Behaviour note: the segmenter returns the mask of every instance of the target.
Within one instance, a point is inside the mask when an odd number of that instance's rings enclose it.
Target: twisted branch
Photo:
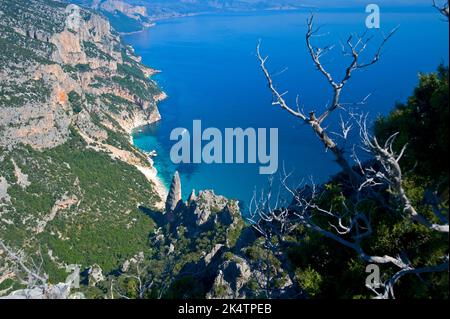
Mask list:
[[[328,134],[322,125],[329,115],[343,105],[340,101],[341,94],[343,89],[351,77],[354,71],[368,67],[379,61],[381,54],[383,48],[389,39],[393,36],[397,29],[392,30],[387,36],[385,36],[372,59],[366,63],[360,63],[360,54],[366,49],[371,37],[365,39],[365,35],[361,36],[350,36],[347,41],[347,46],[349,47],[352,58],[350,65],[346,68],[345,75],[341,81],[337,82],[329,72],[324,67],[320,59],[323,55],[332,50],[334,46],[330,46],[323,48],[315,48],[311,42],[311,37],[316,36],[319,29],[314,29],[314,14],[307,21],[308,29],[306,35],[306,44],[312,59],[316,67],[325,77],[333,90],[333,101],[324,113],[317,118],[315,112],[311,111],[307,116],[300,108],[300,104],[297,96],[297,108],[296,110],[289,106],[284,97],[287,93],[280,93],[275,86],[271,75],[266,66],[268,57],[263,57],[260,50],[261,44],[259,41],[256,50],[260,65],[274,99],[271,105],[278,106],[311,127],[326,149],[332,151],[337,163],[348,176],[352,184],[359,184],[360,177],[353,169],[345,157],[345,152]],[[361,102],[364,103],[368,97]],[[352,41],[356,37],[356,42]]]

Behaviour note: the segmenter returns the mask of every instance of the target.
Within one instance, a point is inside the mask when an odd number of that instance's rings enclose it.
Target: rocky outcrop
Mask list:
[[[228,199],[209,190],[199,192],[198,197],[193,191],[187,202],[177,206],[172,215],[173,218],[156,230],[152,238],[152,242],[166,256],[175,251],[183,256],[190,256],[190,261],[182,265],[174,281],[174,287],[187,281],[194,280],[206,298],[224,298],[228,299],[243,298],[259,298],[269,296],[273,298],[289,298],[301,296],[301,290],[291,278],[293,274],[288,261],[276,252],[267,251],[264,240],[252,226],[245,224],[237,201]],[[183,291],[182,297],[189,296],[190,291]],[[163,229],[169,230],[163,235]],[[186,247],[190,248],[185,252]]]
[[[136,266],[144,261],[144,253],[142,252],[140,252],[137,254],[123,263],[120,269],[123,273],[125,273],[129,272],[131,268]]]
[[[88,269],[88,278],[89,286],[94,286],[98,283],[105,280],[102,269],[100,266],[95,264]]]
[[[207,267],[211,262],[212,260],[216,255],[223,246],[224,248],[224,245],[222,244],[216,244],[210,252],[204,256],[204,260]]]
[[[38,234],[39,234],[43,232],[47,224],[53,220],[54,220],[58,213],[60,213],[60,212],[68,209],[79,202],[78,198],[74,195],[70,196],[68,194],[64,194],[62,197],[55,202],[49,214],[37,222],[37,227],[33,230]]]
[[[174,212],[181,201],[182,199],[181,186],[181,182],[180,177],[178,171],[176,171],[173,177],[169,193],[167,197],[166,204],[166,213],[170,213]]]
[[[217,277],[215,278],[213,286],[210,292],[207,293],[206,298],[211,299],[241,299],[246,297],[246,294],[243,288],[244,288],[251,278],[252,274],[250,267],[246,261],[242,258],[234,255],[233,258],[222,264],[218,271]]]
[[[116,30],[119,32],[127,33],[140,31],[145,28],[153,26],[154,24],[148,16],[147,8],[142,1],[136,2],[128,0],[85,0],[81,3],[86,6],[92,8],[110,18]],[[79,3],[79,1],[68,1],[71,2]]]
[[[198,197],[190,208],[193,209],[193,214],[196,219],[196,224],[200,226],[206,223],[210,218],[214,214],[218,213],[224,209],[228,202],[228,200],[224,197],[215,195],[214,191],[210,190],[206,190],[199,193]]]
[[[69,299],[70,295],[71,285],[64,283],[60,283],[56,285],[44,285],[35,287],[30,289],[26,289],[18,290],[13,292],[9,295],[0,298],[1,299]]]
[[[48,42],[50,41],[50,36],[47,34],[39,30],[37,30],[33,28],[30,28],[25,31],[27,36],[28,37],[39,41]]]
[[[113,34],[110,23],[101,16],[94,14],[90,14],[86,17],[87,13],[83,12],[81,8],[76,5],[68,5],[65,10],[66,18],[64,31],[55,34],[50,38],[50,42],[54,44],[57,48],[54,59],[59,62],[72,65],[90,63],[95,69],[103,67],[109,68],[113,70],[117,70],[117,64],[122,62],[121,52],[114,48],[120,41],[118,35]],[[104,59],[100,58],[96,59],[92,59],[94,55],[94,50],[99,50],[111,58]],[[84,42],[90,43],[87,48]]]
[[[186,235],[192,238],[205,231],[214,231],[214,228],[221,226],[226,228],[227,235],[227,240],[230,239],[226,244],[232,247],[236,242],[236,238],[232,238],[238,235],[244,224],[237,201],[229,200],[221,195],[217,195],[211,190],[200,191],[197,197],[194,189],[186,202],[182,202],[182,193],[180,177],[178,172],[175,172],[166,201],[166,218],[164,222],[168,222],[176,229],[180,226],[186,227],[187,230]],[[233,237],[231,234],[237,234]]]
[[[10,201],[10,197],[8,193],[8,191],[9,185],[5,177],[0,176],[0,208],[2,203],[3,202],[8,202]],[[0,215],[1,217],[1,213]]]
[[[76,292],[72,291],[79,288],[79,265],[68,265],[66,269],[72,269],[73,273],[68,276],[64,282],[53,284],[48,283],[47,280],[42,280],[40,284],[33,284],[33,280],[30,280],[27,288],[13,291],[10,291],[13,286],[0,292],[0,299],[85,299],[85,295],[80,291]],[[13,272],[9,272],[4,276],[0,276],[0,284],[6,279],[13,278],[18,275]],[[29,268],[24,268],[23,264],[18,266],[22,268],[30,277],[31,274]],[[2,248],[7,250],[6,246],[3,246],[0,241],[0,257],[3,253]],[[5,260],[12,259],[9,255]],[[6,255],[11,254],[10,250]],[[5,270],[0,268],[2,272]],[[12,258],[13,261],[16,258]]]
[[[31,184],[28,179],[28,175],[23,173],[21,169],[14,160],[11,160],[12,163],[14,167],[14,172],[17,182],[17,183],[22,189],[26,189]]]

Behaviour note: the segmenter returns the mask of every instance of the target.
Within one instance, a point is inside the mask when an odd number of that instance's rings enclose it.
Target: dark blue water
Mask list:
[[[275,72],[288,66],[287,71],[275,78],[280,89],[290,91],[287,100],[293,105],[298,93],[306,111],[313,110],[320,112],[330,100],[331,94],[326,82],[315,69],[307,52],[304,39],[307,13],[297,12],[273,12],[267,13],[232,14],[191,17],[161,22],[158,26],[143,33],[128,36],[124,39],[135,47],[137,53],[143,57],[143,62],[164,72],[154,78],[171,98],[160,104],[162,121],[145,129],[134,136],[134,143],[143,150],[157,150],[156,166],[162,179],[168,184],[174,171],[178,169],[181,174],[184,197],[193,189],[214,189],[217,193],[241,200],[244,204],[248,204],[254,189],[264,187],[267,182],[267,176],[258,174],[258,165],[253,164],[173,165],[169,157],[170,149],[174,143],[168,139],[171,131],[174,127],[184,127],[192,131],[192,120],[201,119],[203,127],[215,127],[222,129],[229,127],[279,128],[279,163],[288,171],[293,171],[296,179],[313,176],[316,181],[322,181],[338,171],[330,154],[326,153],[310,129],[271,104],[271,95],[259,67],[255,54],[256,42],[261,38],[263,52],[269,55],[269,67]],[[356,102],[372,92],[370,100],[362,109],[369,112],[372,118],[386,113],[399,101],[404,101],[411,93],[417,82],[417,73],[434,71],[440,62],[448,63],[448,26],[433,9],[427,7],[419,10],[393,10],[382,14],[382,30],[387,32],[399,24],[400,28],[395,36],[386,46],[380,63],[364,71],[355,74],[344,94],[343,101]],[[324,25],[323,32],[330,34],[316,39],[317,43],[338,43],[346,40],[350,32],[365,32],[364,7],[358,12],[323,12],[317,14],[317,23]],[[339,46],[323,59],[330,71],[341,76],[344,69]],[[332,129],[339,119],[338,112],[330,120],[329,124]],[[375,32],[374,47],[381,40],[381,36]],[[368,60],[372,50],[368,50]]]

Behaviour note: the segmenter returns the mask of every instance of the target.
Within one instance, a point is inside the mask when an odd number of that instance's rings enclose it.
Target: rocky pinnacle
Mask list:
[[[195,201],[197,198],[196,193],[194,188],[191,192],[190,197],[189,195],[188,202],[189,204]]]
[[[181,183],[178,171],[176,171],[173,177],[169,193],[166,202],[166,212],[173,212],[182,198],[181,191]]]

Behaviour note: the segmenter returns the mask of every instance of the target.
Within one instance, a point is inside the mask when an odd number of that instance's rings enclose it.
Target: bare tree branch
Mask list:
[[[135,291],[138,299],[144,299],[147,292],[153,287],[154,281],[153,276],[149,275],[148,267],[145,263],[144,255],[139,255],[134,258],[133,264],[130,266],[134,269],[126,271],[128,272],[123,274],[120,277],[127,279],[130,279],[135,281],[137,285]],[[130,297],[125,293],[120,290],[119,287],[114,287],[114,280],[111,281],[111,297],[114,291],[123,299],[130,299]]]
[[[373,233],[370,216],[367,212],[359,211],[359,202],[355,203],[351,209],[343,200],[341,212],[337,212],[332,207],[328,209],[320,207],[317,203],[319,197],[318,188],[313,183],[311,187],[306,185],[299,191],[297,186],[291,189],[286,180],[291,174],[287,174],[280,179],[283,187],[294,199],[288,208],[285,200],[278,198],[270,202],[271,191],[261,193],[260,197],[257,201],[260,205],[253,205],[258,208],[252,210],[251,219],[256,230],[269,242],[275,237],[279,238],[278,244],[283,241],[284,237],[301,225],[352,250],[364,261],[368,263],[392,265],[400,269],[382,285],[384,291],[380,293],[370,287],[377,295],[377,298],[394,298],[394,286],[401,277],[410,274],[420,274],[424,273],[448,271],[448,256],[443,257],[446,261],[439,265],[415,268],[411,264],[405,253],[400,251],[397,256],[384,255],[380,256],[368,254],[362,247],[363,240],[370,237]],[[328,224],[334,232],[327,229],[315,222],[315,217],[321,215],[330,218]],[[362,195],[362,200],[356,196],[355,201],[364,200],[367,195]],[[434,227],[430,229],[440,231]],[[270,249],[277,249],[273,245]]]
[[[41,272],[43,262],[41,254],[41,262],[39,266],[32,261],[33,266],[34,270],[27,266],[24,257],[7,247],[0,238],[0,248],[6,252],[8,258],[9,258],[19,266],[26,274],[29,278],[28,284],[32,286],[36,285],[36,281],[44,285],[47,283],[48,277],[46,274],[42,275]]]
[[[383,290],[380,294],[375,288],[367,287],[376,293],[378,299],[387,299],[391,298],[395,299],[394,288],[396,283],[404,276],[410,274],[414,274],[418,275],[426,273],[431,273],[448,271],[449,267],[448,256],[445,257],[445,262],[437,265],[419,268],[407,267],[397,272],[382,285]]]
[[[404,275],[448,271],[448,256],[441,257],[445,260],[442,264],[420,267],[414,267],[404,251],[400,250],[396,255],[371,255],[364,250],[373,232],[371,218],[372,208],[367,206],[367,200],[374,201],[378,207],[386,208],[387,212],[396,211],[400,208],[405,214],[403,218],[409,218],[435,232],[448,234],[448,211],[441,207],[436,195],[428,195],[427,200],[440,224],[429,220],[414,207],[403,186],[403,178],[400,162],[406,150],[406,145],[397,155],[393,146],[397,134],[393,135],[382,145],[369,134],[365,115],[358,116],[349,112],[350,119],[346,122],[341,115],[340,132],[331,132],[336,136],[346,141],[353,126],[349,120],[354,119],[359,127],[361,143],[357,146],[370,154],[374,165],[361,162],[356,151],[357,144],[353,145],[351,158],[355,161],[358,174],[344,156],[344,151],[327,133],[322,124],[334,111],[346,104],[340,101],[342,91],[355,72],[379,62],[383,48],[398,28],[393,29],[382,41],[371,58],[366,62],[361,62],[361,55],[367,48],[372,37],[352,35],[341,45],[343,54],[351,58],[341,80],[337,81],[321,62],[321,57],[333,50],[334,46],[319,48],[313,47],[312,38],[319,36],[320,27],[314,28],[314,15],[307,20],[306,44],[310,55],[317,69],[325,78],[333,91],[332,102],[317,119],[314,111],[307,114],[301,110],[298,95],[296,101],[296,110],[290,107],[284,98],[287,93],[280,93],[274,84],[273,78],[267,68],[267,57],[262,57],[259,42],[257,48],[257,55],[273,98],[273,105],[278,106],[311,127],[327,150],[331,150],[343,171],[349,178],[351,183],[345,187],[348,195],[341,194],[342,200],[338,207],[323,208],[319,193],[324,193],[311,180],[311,186],[301,183],[292,187],[287,182],[291,175],[283,171],[280,181],[283,191],[282,195],[280,190],[274,198],[271,179],[269,191],[262,191],[259,195],[255,192],[250,206],[252,226],[265,238],[266,246],[274,250],[300,225],[353,250],[364,262],[391,265],[399,270],[382,285],[382,293],[370,287],[376,293],[378,298],[394,298],[394,286]],[[368,97],[359,103],[364,104]],[[279,239],[274,243],[273,238]]]
[[[360,56],[366,49],[372,37],[366,38],[365,32],[362,36],[356,35],[350,35],[346,42],[349,50],[349,54],[344,45],[343,48],[344,55],[351,56],[351,61],[345,70],[345,74],[341,81],[336,81],[332,75],[325,69],[320,59],[323,54],[331,50],[334,46],[330,46],[323,48],[314,48],[311,42],[312,37],[316,35],[318,29],[314,29],[314,15],[311,15],[307,22],[308,28],[306,35],[306,43],[311,57],[317,69],[323,74],[334,91],[333,100],[330,106],[323,114],[318,117],[318,123],[320,124],[335,110],[341,106],[340,98],[343,89],[352,75],[354,71],[368,67],[379,61],[381,54],[383,48],[390,38],[394,35],[398,28],[393,29],[387,36],[385,36],[372,59],[368,62],[364,63],[359,63]]]
[[[373,137],[369,135],[365,117],[362,123],[360,122],[361,133],[362,142],[366,149],[374,155],[378,162],[382,164],[383,171],[376,171],[372,168],[367,170],[371,175],[370,179],[373,181],[377,181],[385,183],[389,187],[400,203],[404,213],[406,213],[411,219],[432,230],[445,233],[449,233],[449,227],[448,220],[439,212],[435,211],[436,216],[445,223],[439,224],[431,222],[424,216],[418,212],[407,195],[403,185],[403,174],[399,163],[406,149],[406,144],[402,149],[399,154],[395,154],[393,148],[393,144],[398,133],[394,134],[388,138],[383,146],[380,145],[376,137]]]
[[[260,62],[260,65],[274,99],[272,105],[280,106],[281,108],[311,127],[326,149],[331,151],[335,157],[338,164],[347,175],[353,184],[359,183],[360,176],[355,172],[345,157],[345,153],[342,147],[339,147],[335,141],[328,135],[322,124],[329,115],[338,108],[342,107],[340,100],[342,91],[354,71],[364,68],[374,64],[379,61],[383,47],[394,34],[398,28],[393,30],[384,38],[370,62],[364,63],[359,63],[360,55],[366,49],[371,37],[365,39],[365,34],[362,36],[350,36],[346,42],[350,52],[349,54],[352,58],[350,65],[346,68],[345,75],[341,81],[337,82],[329,72],[324,67],[320,59],[324,55],[332,50],[335,46],[328,46],[324,48],[315,48],[311,42],[312,37],[317,36],[320,28],[314,29],[314,14],[307,21],[308,30],[306,34],[306,43],[311,57],[317,69],[324,75],[334,92],[331,104],[324,113],[317,118],[315,112],[311,111],[307,116],[303,111],[300,111],[299,100],[297,95],[297,110],[290,107],[284,97],[287,93],[280,93],[275,86],[271,75],[266,66],[268,57],[262,57],[260,49],[261,45],[260,41],[257,46],[257,56]]]
[[[268,59],[268,57],[263,58],[261,55],[260,50],[261,42],[259,42],[257,46],[257,55],[260,62],[261,67],[268,82],[268,86],[272,92],[275,98],[274,102],[271,104],[276,105],[278,105],[287,111],[292,115],[301,119],[307,122],[307,120],[306,116],[302,113],[294,110],[289,107],[283,97],[283,94],[280,94],[275,87],[271,76],[266,67],[266,62]]]

